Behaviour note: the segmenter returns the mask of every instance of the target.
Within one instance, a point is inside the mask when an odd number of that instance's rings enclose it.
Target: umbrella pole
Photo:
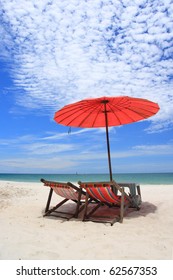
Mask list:
[[[110,180],[111,182],[113,178],[112,177],[112,169],[111,165],[110,150],[109,136],[108,127],[108,120],[107,116],[106,103],[108,102],[104,102],[104,107],[105,111],[104,109],[105,116],[106,132],[107,145],[108,157],[109,170],[110,176]]]

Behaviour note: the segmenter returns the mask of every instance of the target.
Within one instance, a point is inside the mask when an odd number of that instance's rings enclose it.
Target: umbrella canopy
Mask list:
[[[54,120],[58,123],[63,125],[72,127],[93,128],[105,127],[106,129],[107,146],[108,152],[108,160],[109,164],[110,180],[112,180],[112,172],[110,156],[110,148],[108,131],[108,127],[114,126],[118,126],[135,122],[145,119],[150,117],[158,112],[159,108],[158,104],[148,100],[139,98],[135,98],[126,96],[112,97],[107,97],[103,96],[105,97],[85,99],[78,102],[67,105],[55,113]]]

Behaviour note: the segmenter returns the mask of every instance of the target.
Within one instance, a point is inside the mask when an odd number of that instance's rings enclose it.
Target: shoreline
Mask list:
[[[172,209],[173,201],[173,185],[146,185],[140,184],[143,202],[140,211],[130,211],[124,218],[123,224],[116,223],[112,226],[109,224],[89,222],[82,222],[79,217],[79,220],[72,219],[69,221],[59,218],[42,217],[47,200],[49,189],[41,183],[31,182],[0,181],[0,206],[1,210],[0,215],[1,228],[0,235],[0,260],[44,260],[48,259],[53,260],[75,260],[79,259],[84,260],[114,259],[129,260],[169,260],[173,259],[173,239],[172,235],[173,229]],[[61,200],[60,196],[54,195],[53,200],[53,206]],[[73,204],[69,202],[68,206],[73,207]]]

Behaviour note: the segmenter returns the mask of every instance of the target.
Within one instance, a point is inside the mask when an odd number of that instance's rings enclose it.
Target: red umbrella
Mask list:
[[[148,118],[158,112],[159,108],[158,104],[145,99],[129,97],[127,96],[120,96],[118,97],[106,97],[86,99],[80,101],[72,104],[67,105],[55,113],[54,120],[58,123],[66,126],[75,127],[92,128],[105,127],[106,129],[107,146],[108,154],[108,159],[110,176],[110,180],[112,180],[112,172],[110,154],[110,147],[109,140],[108,127],[114,126],[118,126],[135,122]]]

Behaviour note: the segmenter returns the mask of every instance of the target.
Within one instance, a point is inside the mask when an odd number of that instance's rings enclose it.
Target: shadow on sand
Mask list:
[[[142,202],[142,204],[140,210],[137,210],[133,208],[128,208],[124,216],[125,219],[132,219],[142,217],[140,216],[144,217],[152,213],[155,213],[157,209],[157,207],[153,204],[149,202]],[[103,214],[103,218],[106,215],[114,216],[119,214],[119,209],[118,207],[114,207],[110,208],[106,206],[103,206],[98,209],[95,214],[97,217],[97,215],[102,216]],[[57,213],[59,214],[53,213],[56,215],[47,216],[44,218],[53,219],[57,219],[61,221],[62,222],[69,220],[68,219],[77,221],[82,221],[82,211],[79,215],[79,216],[77,219],[71,218],[71,216],[64,214]],[[74,203],[70,203],[70,202],[65,205],[61,206],[58,211],[74,213],[76,205]],[[43,216],[44,214],[44,209],[42,212]],[[90,207],[93,207],[91,204]]]
[[[128,211],[127,215],[124,216],[128,219],[137,218],[142,216],[144,217],[152,213],[155,213],[157,211],[157,207],[153,204],[149,202],[142,202],[141,207],[139,211],[137,211],[134,209],[128,209]]]

